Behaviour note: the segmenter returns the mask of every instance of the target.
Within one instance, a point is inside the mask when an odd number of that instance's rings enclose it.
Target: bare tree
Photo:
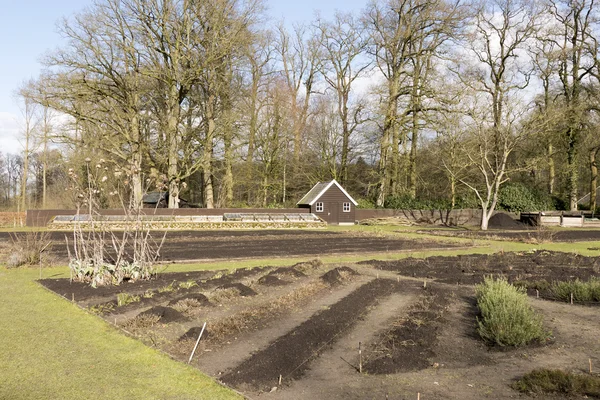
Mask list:
[[[478,171],[482,184],[460,180],[473,191],[479,200],[482,210],[481,229],[486,230],[490,219],[497,205],[500,187],[508,180],[508,157],[523,138],[526,130],[518,125],[528,109],[518,94],[529,85],[531,70],[526,57],[524,62],[518,57],[526,48],[527,42],[536,35],[537,27],[534,17],[537,13],[528,1],[502,0],[493,0],[483,4],[475,16],[473,33],[469,38],[469,49],[478,62],[469,68],[465,68],[457,71],[461,82],[472,90],[474,98],[467,113],[472,124],[470,144],[472,150],[469,154],[469,161]]]
[[[317,21],[317,26],[320,32],[319,44],[322,50],[321,72],[325,80],[334,93],[337,100],[337,112],[341,125],[340,174],[333,177],[340,180],[341,184],[345,185],[348,179],[348,165],[350,158],[351,144],[351,137],[356,129],[364,120],[362,113],[364,106],[359,100],[351,104],[352,86],[357,79],[363,76],[370,66],[370,61],[363,56],[368,43],[366,36],[358,20],[350,14],[337,13],[333,22]]]

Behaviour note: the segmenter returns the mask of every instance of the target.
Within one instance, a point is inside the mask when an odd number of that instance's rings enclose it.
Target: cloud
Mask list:
[[[22,147],[18,140],[19,130],[18,116],[8,112],[0,112],[0,152],[5,154],[10,153],[19,153],[22,151]]]

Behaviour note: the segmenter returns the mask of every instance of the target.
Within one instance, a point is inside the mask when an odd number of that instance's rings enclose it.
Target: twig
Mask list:
[[[192,362],[191,361],[197,348],[201,338],[206,326],[207,322],[204,322],[204,323],[198,338],[196,342],[192,352],[189,358],[188,363],[188,364]]]

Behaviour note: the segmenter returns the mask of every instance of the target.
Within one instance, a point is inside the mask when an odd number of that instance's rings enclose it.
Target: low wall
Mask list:
[[[22,226],[26,219],[26,212],[0,212],[0,228],[11,228],[18,227]]]
[[[442,210],[406,210],[384,209],[356,209],[356,219],[360,221],[365,219],[376,218],[403,217],[411,221],[423,223],[448,225],[452,226],[457,225],[472,225],[476,226],[480,224],[481,220],[481,210],[477,209],[464,209]]]
[[[145,208],[140,211],[147,215],[160,215],[169,216],[173,215],[184,216],[199,216],[222,215],[225,213],[285,213],[305,214],[311,211],[307,208],[273,209],[222,208],[209,209],[203,208],[189,208],[173,209],[161,208],[157,209],[149,208]],[[75,215],[77,210],[40,210],[34,209],[32,210],[27,210],[26,225],[33,227],[41,227],[46,226],[55,216],[62,215]],[[99,211],[99,215],[125,215],[124,209],[105,209]],[[82,209],[81,213],[86,213]]]

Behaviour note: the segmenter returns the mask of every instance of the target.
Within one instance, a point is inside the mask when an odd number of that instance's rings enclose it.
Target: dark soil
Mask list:
[[[309,367],[310,362],[330,345],[342,334],[353,326],[361,316],[376,301],[399,289],[400,284],[392,280],[378,279],[367,283],[324,311],[315,315],[288,333],[282,336],[266,348],[253,355],[221,378],[223,382],[234,387],[266,391],[276,384],[279,374],[286,382],[300,378]]]
[[[237,290],[242,297],[254,296],[258,294],[254,291],[254,290],[247,286],[243,284],[238,282],[239,283],[229,283],[221,286],[216,289],[233,289]]]
[[[570,242],[593,241],[600,241],[600,229],[590,230],[583,230],[566,228],[562,230],[553,230],[541,228],[529,227],[526,224],[519,227],[507,228],[500,228],[496,229],[490,226],[491,230],[485,231],[446,230],[444,231],[423,231],[423,233],[434,234],[441,236],[448,236],[474,238],[487,238],[498,239],[531,243],[550,242]],[[594,250],[593,246],[590,250]],[[511,229],[507,231],[504,229]]]
[[[154,279],[147,281],[125,282],[118,286],[107,286],[92,288],[87,284],[79,282],[72,282],[68,279],[45,279],[38,281],[45,287],[70,300],[74,300],[85,305],[102,303],[101,299],[110,300],[115,299],[119,293],[125,293],[137,295],[142,295],[148,292],[153,292],[152,297],[142,297],[139,302],[130,307],[135,307],[155,305],[170,299],[177,298],[190,294],[196,294],[201,291],[205,291],[228,285],[241,279],[251,277],[265,272],[265,268],[257,267],[253,268],[236,269],[232,274],[225,271],[199,271],[185,272],[163,273],[156,275]],[[179,287],[179,283],[187,282],[194,281],[198,284],[188,289]],[[162,292],[158,291],[170,285],[172,286],[172,290]]]
[[[430,285],[424,292],[423,298],[409,313],[406,317],[395,323],[389,331],[382,332],[379,337],[365,352],[365,360],[363,370],[370,374],[391,374],[403,371],[411,371],[423,369],[430,366],[430,360],[436,355],[433,349],[439,331],[445,322],[444,316],[449,299],[450,291],[439,287],[434,288]]]
[[[348,275],[349,276],[357,275],[357,272],[352,269],[348,267],[338,267],[331,270],[324,274],[321,278],[324,282],[330,285],[335,285],[340,284],[347,279]]]
[[[170,301],[168,304],[170,306],[174,305],[181,301],[188,300],[193,300],[204,306],[208,306],[212,305],[209,300],[206,296],[200,293],[195,293],[197,294],[191,294],[176,298]]]
[[[490,218],[488,222],[488,227],[494,229],[524,229],[528,228],[528,225],[522,223],[514,219],[508,215],[504,213],[497,213]]]
[[[342,232],[295,230],[262,230],[258,231],[186,231],[168,232],[163,246],[160,252],[160,261],[202,260],[244,258],[259,258],[301,256],[305,255],[399,251],[404,250],[458,247],[456,244],[441,243],[433,241],[420,241],[388,237],[380,237],[365,235],[358,235]],[[52,243],[52,255],[58,259],[67,260],[67,253],[64,232],[49,232]],[[8,233],[0,233],[0,240],[9,241]],[[161,233],[157,232],[154,237],[159,237]]]
[[[277,276],[269,274],[260,278],[259,277],[258,283],[263,285],[270,286],[281,286],[289,284],[289,282],[285,280],[284,280]]]
[[[186,319],[183,315],[174,309],[169,307],[159,306],[155,306],[139,314],[138,316],[153,315],[158,316],[161,323],[166,324],[180,321]]]
[[[570,253],[565,253],[546,251],[537,251],[532,253],[500,253],[489,255],[472,254],[453,257],[440,256],[423,259],[408,258],[403,260],[393,261],[366,261],[358,263],[371,265],[378,269],[396,272],[400,275],[431,279],[435,279],[439,282],[454,284],[477,284],[483,281],[483,277],[490,274],[506,276],[509,281],[534,281],[542,279],[551,280],[588,279],[599,274],[600,270],[600,257],[587,257]]]

